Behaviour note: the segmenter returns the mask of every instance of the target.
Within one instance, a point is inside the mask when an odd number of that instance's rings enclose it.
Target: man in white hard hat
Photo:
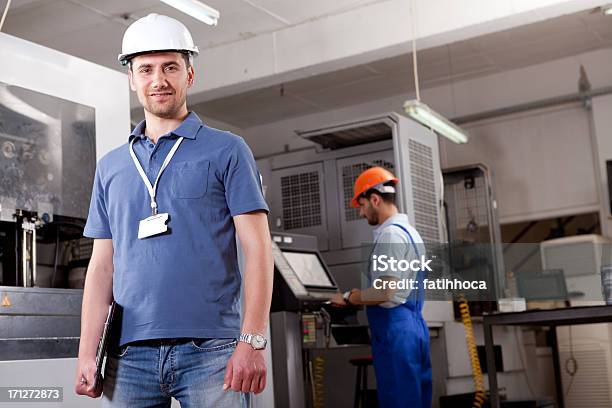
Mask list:
[[[90,208],[84,235],[95,239],[84,290],[79,355],[75,387],[77,393],[95,398],[103,394],[103,407],[169,407],[173,396],[185,407],[240,407],[248,404],[249,394],[263,391],[267,380],[263,352],[271,295],[273,265],[267,219],[268,208],[263,198],[259,173],[250,150],[242,138],[207,126],[186,107],[186,92],[195,79],[192,58],[198,51],[187,28],[177,20],[152,13],[132,24],[125,33],[120,61],[128,67],[129,84],[144,107],[145,119],[134,129],[126,143],[103,157],[97,166]],[[94,385],[96,348],[108,307],[113,298],[123,313],[115,325],[118,341],[109,348],[102,385]],[[236,233],[244,254],[244,315],[240,318],[241,278],[237,260]]]

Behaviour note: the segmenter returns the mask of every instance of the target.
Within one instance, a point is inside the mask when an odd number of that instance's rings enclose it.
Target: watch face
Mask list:
[[[261,349],[265,347],[266,343],[266,339],[261,335],[254,335],[251,342],[254,348],[259,349]]]

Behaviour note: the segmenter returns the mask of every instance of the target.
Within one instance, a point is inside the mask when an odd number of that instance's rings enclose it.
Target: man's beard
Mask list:
[[[157,103],[147,98],[146,101],[145,109],[149,112],[160,118],[169,119],[175,118],[177,114],[185,102],[186,97],[182,98],[182,99],[175,103]]]
[[[374,213],[367,217],[366,217],[368,224],[373,226],[378,225],[379,217],[378,219],[378,214]]]

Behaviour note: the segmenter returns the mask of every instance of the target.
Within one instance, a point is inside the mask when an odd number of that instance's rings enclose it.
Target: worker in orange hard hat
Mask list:
[[[399,212],[395,202],[398,179],[389,171],[381,167],[372,167],[360,174],[354,185],[354,195],[349,206],[359,209],[361,216],[367,219],[368,224],[378,226],[374,231],[374,243],[367,276],[366,288],[336,294],[329,299],[335,306],[365,305],[372,336],[372,351],[377,382],[378,403],[380,407],[430,408],[432,399],[432,377],[429,347],[429,332],[422,315],[424,298],[422,284],[425,268],[419,271],[394,270],[390,263],[384,268],[377,267],[376,261],[384,255],[389,259],[412,261],[418,259],[423,263],[425,252],[422,238],[415,228],[409,223],[408,216]],[[389,281],[416,281],[416,288],[390,289]]]
[[[399,180],[389,171],[381,167],[371,167],[360,174],[356,180],[354,186],[354,195],[350,203],[351,208],[360,208],[359,198],[365,195],[370,190],[375,190],[381,193],[395,193],[395,189],[394,185],[398,183]]]

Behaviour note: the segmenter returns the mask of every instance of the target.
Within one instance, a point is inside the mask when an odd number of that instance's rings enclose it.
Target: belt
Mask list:
[[[128,343],[126,345],[135,346],[153,346],[172,345],[176,345],[188,343],[194,340],[194,338],[162,338],[158,339],[152,339],[140,340]]]

